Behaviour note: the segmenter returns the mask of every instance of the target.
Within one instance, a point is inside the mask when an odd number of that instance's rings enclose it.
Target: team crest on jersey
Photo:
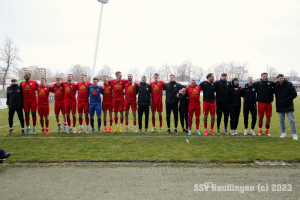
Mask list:
[[[198,89],[198,87],[195,88]]]
[[[45,90],[47,89],[46,87]]]
[[[266,83],[269,85],[270,85],[270,83]]]
[[[148,91],[148,88],[147,89]]]
[[[229,85],[229,83],[226,84]]]
[[[73,87],[73,85],[70,86]]]
[[[32,83],[29,84],[32,85]]]
[[[17,90],[17,92],[20,92],[20,90]]]
[[[176,87],[176,85],[173,86]]]
[[[214,85],[213,82],[212,85]]]
[[[62,87],[59,88],[62,89]]]
[[[120,82],[119,82],[120,84],[122,83]]]
[[[87,85],[87,83],[84,84]]]
[[[252,90],[255,91],[254,87]]]

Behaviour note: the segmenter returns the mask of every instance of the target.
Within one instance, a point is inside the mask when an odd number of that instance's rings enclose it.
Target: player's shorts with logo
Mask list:
[[[31,102],[25,102],[23,103],[24,111],[25,112],[30,112],[28,111],[35,112],[37,108],[37,101],[33,101]]]
[[[65,107],[64,103],[56,104],[55,102],[54,110],[55,114],[59,114],[60,110],[62,114],[65,114]]]
[[[98,104],[90,104],[89,107],[89,112],[90,116],[94,116],[95,111],[96,111],[97,117],[101,116],[102,109],[101,108],[101,103],[96,103]]]
[[[89,112],[89,102],[85,101],[79,101],[78,99],[78,103],[77,107],[78,113],[82,114],[84,110],[84,114],[88,114]]]
[[[162,101],[160,101],[156,102],[152,101],[151,106],[151,111],[153,112],[157,112],[155,111],[159,112],[163,112],[163,105]]]
[[[113,104],[113,112],[123,112],[124,110],[124,98],[116,99],[114,97]]]
[[[265,113],[266,113],[266,117],[269,118],[273,117],[272,116],[272,103],[270,102],[271,103],[266,103],[258,102],[258,116],[259,118],[263,118]]]
[[[69,103],[70,102],[66,103],[65,104],[65,113],[69,113],[72,112],[72,114],[76,114],[76,100],[75,102]]]
[[[41,104],[43,105],[38,105],[38,113],[40,117],[44,117],[42,116],[46,117],[49,117],[49,104]]]
[[[125,111],[129,111],[130,108],[130,106],[132,111],[136,111],[137,109],[137,105],[136,100],[132,100],[126,101],[125,99],[124,110]]]
[[[209,111],[210,113],[210,115],[214,116],[216,111],[216,104],[215,102],[211,102],[203,101],[203,113],[204,115],[208,115]]]

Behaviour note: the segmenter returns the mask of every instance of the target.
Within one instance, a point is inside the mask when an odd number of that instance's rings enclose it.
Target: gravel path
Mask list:
[[[296,167],[272,167],[213,168],[156,166],[142,167],[106,166],[102,167],[82,166],[44,166],[26,167],[0,166],[0,182],[1,194],[0,199],[108,199],[214,199],[263,199],[267,198],[280,199],[300,199],[300,169]],[[254,186],[255,191],[246,191],[242,194],[241,191],[210,191],[194,191],[194,184],[202,184],[206,182],[212,182],[218,186],[225,186],[232,183],[236,186]],[[272,188],[272,184],[276,184],[276,190],[280,188],[281,190],[285,187],[283,184],[292,184],[292,191],[270,191]],[[265,186],[266,182],[269,188],[267,192],[259,192],[257,188],[258,184]]]

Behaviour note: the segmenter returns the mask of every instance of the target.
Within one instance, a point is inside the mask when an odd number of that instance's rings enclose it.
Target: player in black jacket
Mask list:
[[[256,86],[253,85],[253,78],[248,76],[247,83],[243,89],[242,90],[242,96],[244,99],[243,106],[244,120],[244,124],[245,128],[244,135],[247,135],[248,133],[248,121],[249,111],[251,114],[252,118],[251,129],[250,133],[253,135],[256,135],[254,131],[255,126],[257,117],[256,118],[257,113],[256,98]]]
[[[253,84],[257,89],[258,112],[259,121],[259,123],[258,121],[259,127],[258,135],[262,135],[262,130],[264,114],[266,113],[265,133],[268,135],[266,136],[271,136],[269,130],[270,124],[270,120],[272,116],[272,104],[274,97],[274,88],[276,84],[275,82],[269,81],[268,80],[268,74],[264,72],[264,73],[261,74],[261,81],[259,81]]]
[[[13,120],[15,112],[17,112],[20,122],[22,130],[22,135],[25,135],[24,129],[24,125],[23,106],[23,96],[22,87],[18,85],[18,83],[16,79],[12,79],[11,81],[11,85],[7,88],[7,100],[6,104],[8,105],[9,111],[9,122],[10,130],[9,134],[10,136],[13,130]]]
[[[220,125],[222,117],[222,113],[224,113],[224,126],[225,134],[228,134],[227,129],[229,113],[229,90],[231,86],[231,84],[228,80],[227,82],[227,75],[226,73],[222,73],[221,75],[221,79],[215,82],[216,101],[216,105],[217,123],[217,134],[220,134]]]
[[[297,134],[296,131],[296,125],[294,115],[294,105],[293,100],[297,97],[297,93],[292,83],[284,79],[284,75],[280,73],[277,77],[277,83],[274,89],[275,89],[276,105],[276,111],[278,112],[281,130],[282,132],[280,138],[282,138],[286,137],[285,115],[287,115],[289,121],[291,126],[292,135],[294,140],[298,140]]]
[[[188,133],[188,119],[189,115],[188,114],[189,100],[189,96],[186,89],[184,88],[183,88],[180,93],[177,94],[177,98],[179,98],[180,102],[179,106],[180,120],[183,131],[184,132]]]
[[[141,83],[137,86],[136,91],[136,92],[138,95],[138,117],[139,133],[141,133],[142,127],[142,121],[143,113],[145,113],[145,133],[148,133],[147,128],[148,130],[149,112],[149,106],[152,104],[150,103],[151,97],[151,87],[150,85],[146,83],[147,79],[146,76],[142,76]]]
[[[241,102],[242,88],[239,87],[239,83],[237,78],[234,78],[232,81],[232,86],[230,90],[229,90],[230,108],[230,122],[231,130],[230,134],[232,135],[236,134],[235,135],[239,134],[236,131],[238,125],[240,113],[241,106]]]
[[[167,134],[170,134],[171,131],[170,126],[170,122],[171,112],[173,109],[174,119],[174,125],[175,123],[174,132],[176,134],[178,134],[177,128],[178,122],[178,98],[176,97],[179,90],[186,87],[180,84],[175,81],[175,77],[172,73],[170,76],[170,82],[165,84],[163,87],[163,88],[166,92],[166,102],[165,100],[166,106],[166,117],[168,129]]]

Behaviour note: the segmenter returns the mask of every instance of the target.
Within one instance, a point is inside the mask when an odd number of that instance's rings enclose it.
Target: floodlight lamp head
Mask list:
[[[109,0],[97,0],[97,1],[105,4],[108,3]]]

